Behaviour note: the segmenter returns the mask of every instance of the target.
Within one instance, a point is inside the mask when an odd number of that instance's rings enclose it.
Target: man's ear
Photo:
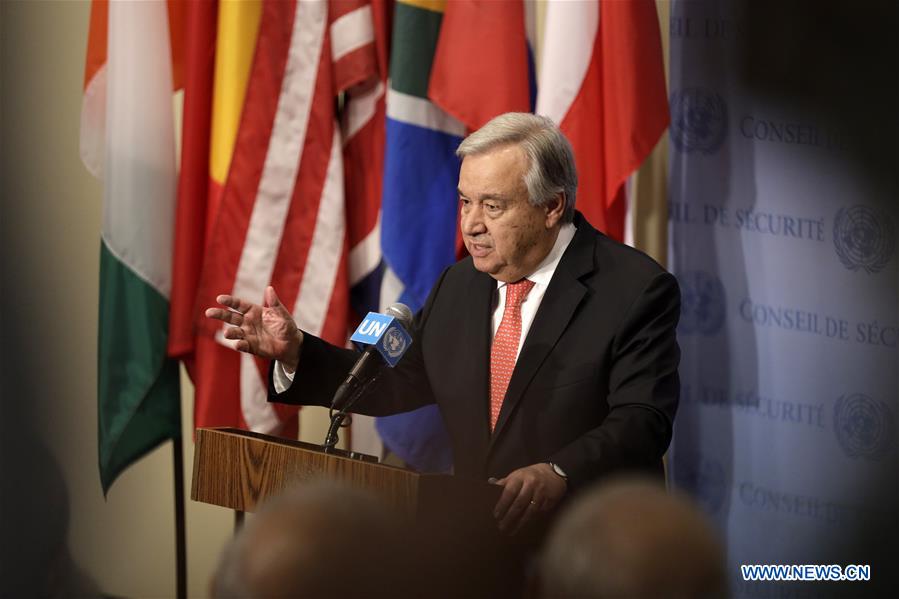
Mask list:
[[[545,225],[548,230],[556,226],[562,219],[565,208],[565,192],[560,192],[545,206],[546,214]]]

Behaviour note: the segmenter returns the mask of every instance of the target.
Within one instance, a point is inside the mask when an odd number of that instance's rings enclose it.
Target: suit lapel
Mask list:
[[[576,222],[577,231],[561,260],[548,286],[516,363],[495,429],[490,439],[488,453],[503,432],[524,392],[543,362],[567,327],[574,313],[588,290],[578,279],[594,270],[594,245],[595,233],[590,225],[578,215]]]
[[[465,414],[464,421],[472,425],[473,440],[477,443],[480,455],[485,455],[485,449],[489,441],[489,378],[490,340],[492,336],[492,322],[493,298],[496,287],[496,280],[483,273],[476,273],[473,286],[464,292],[471,295],[460,304],[468,310],[467,318],[461,320],[465,325],[461,348],[470,354],[469,364],[472,387],[463,399]]]

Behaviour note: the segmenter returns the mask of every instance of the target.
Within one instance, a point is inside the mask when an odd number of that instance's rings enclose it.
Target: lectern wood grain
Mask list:
[[[349,485],[367,490],[411,517],[417,513],[419,474],[401,469],[325,453],[316,445],[281,439],[234,429],[197,429],[191,499],[251,513],[262,500],[281,491],[289,486],[320,479],[338,480]]]
[[[373,493],[408,518],[408,538],[423,559],[415,563],[422,569],[403,573],[423,589],[417,596],[434,596],[438,590],[451,597],[476,595],[488,597],[509,596],[509,589],[517,585],[524,560],[521,546],[537,547],[536,537],[524,530],[514,537],[503,536],[498,531],[492,512],[502,490],[499,486],[482,481],[446,475],[428,475],[324,452],[319,446],[233,429],[197,429],[191,499],[236,510],[252,512],[266,498],[294,485],[321,479],[334,480]]]

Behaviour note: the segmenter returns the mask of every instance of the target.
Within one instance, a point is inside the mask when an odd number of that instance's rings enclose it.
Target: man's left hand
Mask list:
[[[537,513],[549,511],[555,507],[567,491],[567,483],[562,477],[555,473],[548,463],[540,463],[517,469],[495,483],[504,487],[502,494],[494,510],[494,515],[499,522],[499,527],[501,531],[513,534],[534,517]]]

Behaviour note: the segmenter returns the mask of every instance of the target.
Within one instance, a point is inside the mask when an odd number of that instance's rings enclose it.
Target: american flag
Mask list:
[[[254,302],[261,302],[265,287],[272,284],[302,329],[341,346],[346,340],[349,321],[349,282],[362,280],[380,261],[377,230],[380,189],[378,156],[364,155],[368,163],[345,168],[345,157],[360,156],[353,144],[376,145],[383,92],[376,36],[386,13],[383,3],[360,0],[266,0],[255,8],[233,3],[190,3],[187,25],[196,35],[187,63],[181,179],[179,193],[170,353],[184,358],[196,386],[195,426],[237,426],[260,432],[295,435],[297,409],[269,404],[266,399],[266,363],[229,349],[221,328],[201,315],[221,292]],[[347,91],[344,123],[338,123],[338,96]],[[351,201],[345,192],[349,186],[356,192]],[[347,221],[347,201],[355,218]]]

